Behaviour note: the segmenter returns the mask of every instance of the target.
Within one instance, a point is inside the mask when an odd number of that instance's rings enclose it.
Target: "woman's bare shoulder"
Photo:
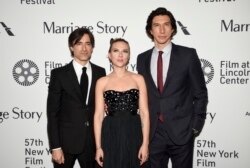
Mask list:
[[[139,81],[144,80],[143,76],[139,74],[134,72],[129,72],[131,73],[131,77],[135,79],[137,81]]]
[[[109,79],[109,75],[105,76],[104,76],[98,79],[97,81],[97,85],[103,87],[106,85]]]

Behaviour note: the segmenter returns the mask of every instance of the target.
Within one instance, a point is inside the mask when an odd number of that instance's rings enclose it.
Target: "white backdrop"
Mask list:
[[[107,54],[110,38],[123,37],[130,42],[132,53],[129,69],[136,72],[136,55],[154,45],[146,35],[145,31],[146,19],[150,12],[156,8],[162,6],[172,11],[178,23],[178,32],[173,41],[174,43],[196,48],[202,64],[209,94],[209,100],[207,118],[203,131],[200,136],[196,139],[194,155],[194,168],[209,167],[248,168],[250,164],[249,154],[250,148],[249,142],[250,138],[249,130],[250,126],[250,107],[249,102],[250,94],[250,46],[250,0],[150,0],[146,1],[140,0],[107,0],[103,1],[93,0],[89,1],[81,0],[0,0],[0,75],[1,79],[0,88],[0,168],[47,168],[52,167],[50,156],[48,152],[48,146],[46,128],[46,106],[47,90],[51,69],[68,63],[71,59],[67,44],[68,34],[77,27],[87,26],[92,30],[96,40],[96,46],[91,61],[106,68],[107,73],[110,69]]]

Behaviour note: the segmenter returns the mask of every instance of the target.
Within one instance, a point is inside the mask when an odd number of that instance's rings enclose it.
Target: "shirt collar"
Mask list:
[[[163,51],[164,56],[165,55],[169,54],[172,48],[172,43],[170,43],[161,50],[157,49],[159,48],[154,47],[153,52],[158,55],[159,50],[160,51]]]
[[[84,66],[80,64],[73,59],[73,65],[76,71],[81,72],[82,72],[82,68],[85,67],[87,68],[87,72],[90,68],[90,65],[91,67],[89,60]]]

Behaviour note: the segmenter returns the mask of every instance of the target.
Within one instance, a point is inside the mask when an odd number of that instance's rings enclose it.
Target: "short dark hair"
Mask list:
[[[173,32],[171,36],[172,39],[173,37],[177,32],[177,28],[176,21],[172,13],[165,8],[164,7],[160,7],[156,9],[151,12],[147,19],[147,23],[145,28],[146,30],[146,32],[149,38],[152,39],[153,42],[154,38],[150,32],[152,28],[152,21],[155,16],[163,15],[167,15],[170,19],[171,25],[174,31]]]
[[[76,29],[72,32],[71,33],[68,38],[68,46],[71,47],[72,47],[81,40],[81,39],[86,33],[89,36],[92,47],[94,48],[95,44],[95,41],[94,36],[90,30],[86,28],[82,27],[83,28],[78,28]],[[71,54],[72,57],[74,53],[70,50]]]

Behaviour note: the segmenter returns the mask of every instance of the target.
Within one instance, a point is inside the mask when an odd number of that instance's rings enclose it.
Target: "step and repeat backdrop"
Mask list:
[[[1,0],[0,5],[0,132],[0,168],[51,168],[52,166],[48,145],[46,126],[47,122],[46,111],[46,102],[51,70],[69,63],[71,58],[67,42],[69,33],[80,27],[87,27],[94,33],[96,44],[91,61],[105,68],[108,74],[111,70],[107,56],[110,38],[122,37],[130,42],[132,53],[128,69],[136,73],[136,58],[138,54],[152,47],[153,43],[146,35],[145,30],[146,20],[150,12],[158,7],[165,7],[173,13],[177,21],[178,33],[173,39],[173,43],[196,48],[201,62],[208,89],[209,99],[206,122],[203,131],[200,136],[196,138],[193,164],[195,168],[213,167],[218,168],[248,168],[250,164],[249,154],[250,148],[250,105],[249,101],[250,97],[250,0],[136,0],[105,0],[101,1],[95,0],[88,1],[84,0]],[[80,167],[77,163],[75,167]]]

